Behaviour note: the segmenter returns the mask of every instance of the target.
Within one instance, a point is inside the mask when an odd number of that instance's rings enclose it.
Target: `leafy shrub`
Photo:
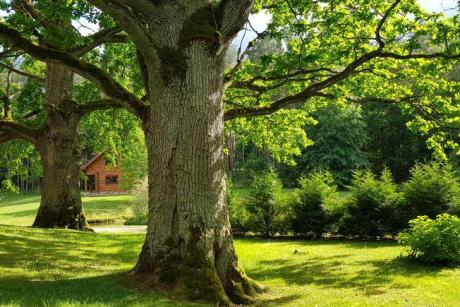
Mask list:
[[[435,218],[439,214],[456,210],[459,207],[460,185],[451,165],[436,162],[432,162],[427,164],[417,164],[411,171],[411,179],[403,185],[403,190],[406,201],[403,213],[406,222],[420,215],[426,215],[431,218]]]
[[[4,179],[1,184],[1,188],[0,191],[2,192],[9,193],[13,193],[17,194],[21,191],[20,190],[10,179]]]
[[[233,184],[230,180],[227,184],[227,200],[229,209],[229,213],[230,223],[233,231],[237,233],[243,233],[248,231],[247,225],[247,221],[249,216],[249,214],[246,209],[245,204],[233,189]]]
[[[147,222],[148,208],[148,179],[144,178],[136,183],[133,188],[131,192],[133,197],[130,202],[130,207],[133,214],[133,218],[128,221],[129,224],[144,224]]]
[[[239,199],[238,198],[231,202],[229,209],[230,221],[232,228],[235,233],[244,233],[250,230],[248,227],[249,212],[246,210],[245,203]]]
[[[460,263],[460,218],[445,213],[437,216],[436,221],[426,216],[420,216],[414,219],[409,222],[410,227],[407,231],[400,234],[398,238],[400,243],[408,246],[408,256],[413,259],[420,262],[430,264],[456,264]]]
[[[317,172],[298,180],[300,187],[296,192],[292,203],[291,204],[292,215],[291,219],[293,232],[300,234],[311,234],[315,237],[319,237],[327,228],[332,221],[332,216],[333,208],[340,203],[340,199],[337,188],[334,184],[334,178],[330,172]]]
[[[282,185],[275,171],[269,171],[254,178],[251,188],[251,191],[246,204],[249,215],[247,223],[249,230],[260,233],[266,236],[270,236],[278,231],[278,227],[285,222],[280,220],[281,215],[280,196]]]
[[[136,143],[136,150],[131,151],[127,150],[123,153],[123,157],[120,164],[123,176],[120,177],[120,187],[126,190],[132,190],[138,182],[147,177],[148,173],[147,168],[148,163],[147,160],[147,155],[146,148],[143,141],[138,145]]]
[[[375,237],[398,232],[399,226],[398,210],[404,200],[400,192],[398,192],[397,186],[393,181],[390,171],[384,169],[380,178],[376,178],[370,171],[355,171],[353,176],[352,185],[350,188],[351,196],[346,206],[346,211],[340,222],[340,233],[349,234],[370,237]]]
[[[248,158],[244,163],[240,162],[238,167],[231,173],[232,179],[236,186],[241,187],[247,187],[251,185],[255,177],[256,177],[270,171],[271,169],[269,160],[266,156],[258,157],[253,153],[251,153]]]

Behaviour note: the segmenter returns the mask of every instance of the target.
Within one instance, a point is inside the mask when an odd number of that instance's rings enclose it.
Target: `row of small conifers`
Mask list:
[[[322,236],[340,236],[369,239],[386,238],[396,238],[408,247],[409,256],[425,263],[460,263],[460,220],[457,216],[460,212],[460,186],[458,177],[450,164],[432,162],[424,164],[418,164],[412,169],[410,180],[399,185],[394,182],[390,171],[384,170],[378,177],[369,171],[358,170],[354,173],[352,182],[347,193],[339,192],[330,173],[326,171],[316,172],[299,180],[299,187],[295,192],[288,195],[282,193],[282,186],[275,171],[271,171],[258,175],[254,179],[249,196],[243,199],[230,195],[230,209],[232,225],[236,233],[251,233],[265,236],[282,235],[297,235],[318,238]]]

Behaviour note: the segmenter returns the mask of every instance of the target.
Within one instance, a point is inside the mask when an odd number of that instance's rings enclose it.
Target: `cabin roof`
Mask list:
[[[104,154],[101,153],[99,153],[94,156],[88,161],[82,165],[81,169],[84,170],[85,170],[92,164],[100,157]]]

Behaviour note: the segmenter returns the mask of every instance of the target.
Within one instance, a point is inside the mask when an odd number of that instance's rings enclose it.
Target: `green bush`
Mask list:
[[[251,188],[250,196],[247,198],[246,207],[249,214],[247,224],[249,230],[268,236],[272,235],[279,231],[285,221],[281,220],[282,212],[280,202],[280,196],[282,188],[282,185],[275,171],[269,171],[254,178]]]
[[[351,195],[349,200],[346,205],[345,215],[341,218],[339,229],[341,233],[346,234],[357,235],[365,237],[372,237],[383,236],[389,234],[396,234],[399,230],[399,220],[398,213],[404,199],[393,180],[390,171],[384,169],[380,178],[376,178],[370,171],[355,171],[353,175],[352,186],[350,187]]]
[[[249,212],[246,210],[245,203],[239,199],[235,199],[235,200],[231,202],[229,209],[230,222],[232,229],[235,233],[244,233],[250,230],[248,227]]]
[[[398,238],[400,243],[408,246],[408,255],[410,258],[423,263],[432,264],[460,264],[460,218],[445,213],[437,216],[436,221],[426,216],[420,216],[409,222],[410,227],[407,231],[400,234]]]
[[[147,224],[148,206],[148,179],[144,178],[136,183],[133,188],[131,192],[133,197],[130,201],[130,208],[134,216],[129,220],[128,220],[126,224],[134,225],[135,224]]]
[[[427,164],[417,164],[411,171],[411,179],[403,185],[403,190],[406,201],[403,212],[405,221],[408,221],[418,216],[425,215],[431,218],[435,218],[439,214],[458,210],[459,205],[460,185],[451,165],[436,162],[432,162]]]
[[[235,233],[244,233],[248,231],[247,224],[249,214],[246,209],[245,204],[235,191],[234,191],[232,182],[228,180],[227,185],[227,198],[229,213],[230,222],[232,229]]]
[[[337,206],[340,202],[340,198],[338,193],[337,188],[334,184],[334,178],[330,172],[317,172],[302,178],[298,181],[300,187],[295,193],[294,198],[291,204],[291,216],[292,228],[295,233],[305,235],[310,234],[314,237],[319,237],[325,232],[332,221],[332,216],[333,208]]]
[[[251,185],[255,177],[270,171],[271,170],[270,161],[266,156],[259,157],[254,153],[250,153],[248,159],[244,163],[240,162],[238,166],[235,170],[231,172],[231,177],[235,186],[238,187],[247,187]]]
[[[4,179],[1,184],[1,187],[0,192],[9,193],[13,193],[17,194],[21,191],[20,190],[10,179]]]

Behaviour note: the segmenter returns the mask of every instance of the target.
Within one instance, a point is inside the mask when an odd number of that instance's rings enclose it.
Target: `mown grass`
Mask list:
[[[144,235],[118,235],[87,233],[80,233],[75,231],[34,229],[11,226],[0,226],[0,306],[138,306],[177,306],[178,302],[167,298],[165,294],[159,293],[146,293],[138,291],[128,283],[126,272],[134,265]],[[194,305],[180,302],[184,306]]]
[[[82,200],[85,213],[90,224],[103,224],[122,225],[125,221],[129,221],[133,217],[129,205],[130,195],[106,195],[104,196],[99,196],[83,197]],[[36,194],[4,194],[0,193],[0,224],[6,225],[27,226],[32,225],[38,209],[40,201],[40,195]],[[249,196],[250,189],[235,189],[236,193],[241,200]],[[283,192],[283,197],[288,198],[293,189],[285,189]]]
[[[249,275],[268,287],[268,291],[259,297],[259,305],[266,306],[460,306],[460,269],[422,266],[406,262],[398,258],[404,249],[391,242],[313,241],[302,241],[238,239],[235,244],[240,261]],[[82,233],[63,230],[44,230],[10,226],[0,226],[0,306],[196,306],[200,304],[181,301],[164,293],[140,291],[134,287],[125,273],[135,264],[144,236],[138,235]]]
[[[132,197],[128,195],[116,195],[113,196],[82,197],[83,205],[87,218],[90,223],[99,223],[122,224],[125,219],[133,216],[129,209],[129,199]],[[8,225],[29,226],[33,223],[40,201],[40,195],[34,194],[23,195],[17,194],[0,194],[0,224]]]

